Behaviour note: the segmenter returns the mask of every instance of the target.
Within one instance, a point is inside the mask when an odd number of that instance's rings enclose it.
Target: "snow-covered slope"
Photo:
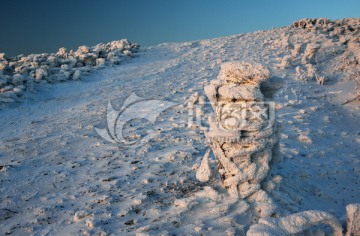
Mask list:
[[[166,44],[140,49],[137,56],[123,64],[97,71],[79,81],[56,84],[42,84],[38,86],[39,93],[27,93],[23,103],[10,105],[0,111],[0,234],[27,235],[110,235],[171,235],[175,234],[206,235],[232,234],[243,235],[257,219],[249,217],[246,203],[229,198],[217,175],[204,185],[195,178],[196,171],[207,149],[203,131],[195,125],[189,128],[189,111],[186,103],[195,92],[205,98],[203,87],[217,76],[222,62],[244,60],[257,62],[268,67],[272,73],[273,97],[276,104],[276,116],[280,126],[280,149],[284,158],[271,169],[273,181],[279,183],[279,188],[271,190],[269,194],[280,207],[279,216],[306,210],[321,210],[332,213],[344,223],[345,205],[359,201],[360,191],[360,110],[356,103],[342,104],[356,96],[354,76],[358,71],[358,64],[345,63],[354,59],[354,55],[348,51],[348,43],[326,33],[289,27],[194,42]],[[143,119],[124,124],[124,133],[131,139],[139,139],[152,129],[157,135],[146,142],[136,145],[114,144],[101,138],[93,128],[107,128],[107,108],[109,100],[115,110],[120,110],[126,99],[134,93],[141,98],[171,102],[175,105],[161,113],[153,124]],[[306,45],[294,46],[301,43],[319,44],[316,69],[312,79],[308,72],[308,66],[301,63],[306,52]],[[321,85],[315,80],[315,74],[325,77],[325,84]],[[205,114],[212,112],[210,106],[205,106],[201,119],[206,120]],[[210,156],[210,164],[215,173],[216,163],[214,157]],[[292,51],[299,46],[299,53]]]

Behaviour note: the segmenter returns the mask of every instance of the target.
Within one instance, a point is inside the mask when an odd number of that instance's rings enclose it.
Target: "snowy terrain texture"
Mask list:
[[[257,230],[282,224],[281,232],[297,233],[297,226],[285,229],[286,222],[301,220],[336,220],[341,223],[332,225],[346,229],[346,205],[360,202],[360,117],[359,96],[360,74],[360,19],[348,19],[333,21],[303,19],[288,27],[193,42],[163,44],[151,47],[140,47],[125,41],[89,47],[81,47],[77,52],[61,49],[57,54],[24,56],[10,59],[0,54],[0,235],[225,235],[256,235]],[[261,185],[277,206],[276,213],[268,219],[253,217],[246,202],[232,198],[222,184],[217,168],[217,161],[211,153],[208,157],[210,171],[214,172],[206,184],[196,179],[196,173],[208,149],[203,129],[195,122],[189,126],[189,119],[194,113],[187,105],[195,95],[207,102],[203,87],[217,77],[222,63],[231,61],[252,61],[267,67],[271,73],[269,80],[273,89],[271,93],[275,103],[279,137],[280,159],[270,170],[267,180]],[[137,119],[122,125],[125,138],[129,142],[140,139],[150,133],[155,134],[144,142],[128,145],[103,139],[94,129],[108,129],[109,111],[120,111],[124,105],[133,104],[139,98],[173,104],[153,120]],[[311,235],[321,235],[332,232],[332,228],[320,224],[301,233]],[[205,105],[201,119],[206,127],[206,115],[213,112],[210,105]],[[355,214],[360,209],[353,205],[347,209]],[[72,80],[64,83],[58,81]]]

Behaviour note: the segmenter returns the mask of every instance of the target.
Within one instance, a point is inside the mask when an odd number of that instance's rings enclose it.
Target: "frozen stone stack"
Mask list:
[[[245,62],[230,62],[222,64],[218,78],[205,87],[205,92],[208,97],[215,112],[214,116],[209,118],[210,130],[205,134],[214,153],[218,160],[219,170],[223,183],[231,195],[254,203],[261,217],[269,216],[274,213],[274,207],[271,200],[261,188],[261,182],[267,177],[269,170],[269,163],[272,158],[272,150],[277,141],[276,131],[273,119],[274,115],[269,102],[265,101],[264,96],[260,90],[260,83],[270,78],[270,71],[266,68],[258,64],[252,64]]]

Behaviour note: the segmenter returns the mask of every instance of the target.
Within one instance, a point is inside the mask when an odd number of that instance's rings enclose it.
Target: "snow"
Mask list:
[[[270,200],[278,207],[273,220],[285,218],[303,211],[321,211],[334,215],[341,225],[346,225],[346,205],[359,202],[360,159],[360,109],[356,102],[342,103],[355,97],[357,92],[355,76],[359,68],[355,57],[337,36],[332,36],[336,30],[327,34],[311,30],[285,27],[268,31],[261,31],[208,40],[180,43],[168,43],[140,49],[135,56],[119,65],[95,71],[91,75],[81,73],[81,80],[55,84],[41,83],[34,88],[28,87],[22,96],[22,102],[5,104],[0,111],[0,234],[31,235],[168,235],[176,234],[205,235],[245,235],[251,226],[266,221],[252,218],[249,214],[249,203],[231,197],[222,184],[219,175],[215,173],[217,163],[213,155],[209,156],[208,163],[213,173],[205,184],[196,179],[196,173],[208,148],[203,131],[196,122],[188,127],[189,113],[186,103],[195,92],[205,99],[204,86],[217,77],[222,63],[230,61],[254,61],[269,68],[273,77],[269,79],[274,89],[266,92],[272,94],[276,105],[276,115],[279,126],[279,161],[271,167],[268,179],[263,188],[267,192],[268,198],[260,192],[254,199],[254,204],[266,204]],[[125,101],[134,91],[141,98],[161,100],[179,104],[163,111],[153,124],[142,120],[124,126],[124,133],[128,133],[130,138],[146,135],[150,128],[157,134],[147,142],[140,145],[113,144],[101,138],[94,129],[107,127],[106,111],[108,100],[118,112]],[[307,67],[301,63],[306,46],[294,47],[298,52],[292,53],[291,45],[314,43],[319,44],[315,74],[320,74],[326,78],[325,85],[318,84],[315,79],[308,76]],[[286,55],[292,55],[291,65],[283,69],[278,66]],[[211,106],[205,104],[200,126],[207,123],[205,114],[212,114]],[[306,80],[300,80],[296,74],[296,66],[305,72]],[[15,98],[13,88],[5,88],[8,97]],[[286,43],[281,40],[284,35],[290,36]],[[332,43],[324,41],[325,35]],[[11,78],[4,76],[3,80],[7,81]],[[307,64],[316,62],[308,59]]]

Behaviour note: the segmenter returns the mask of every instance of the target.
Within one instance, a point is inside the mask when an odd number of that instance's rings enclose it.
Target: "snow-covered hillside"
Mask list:
[[[320,210],[334,214],[345,227],[345,205],[360,202],[360,107],[354,98],[358,97],[359,75],[359,19],[353,19],[338,25],[327,22],[316,24],[298,24],[294,26],[193,42],[164,44],[141,48],[134,57],[117,66],[98,70],[80,80],[53,84],[41,83],[36,85],[36,92],[27,91],[23,96],[21,103],[11,103],[0,109],[0,234],[15,235],[221,235],[244,235],[251,225],[257,223],[258,219],[249,215],[248,206],[244,201],[233,201],[221,183],[220,176],[216,174],[206,183],[199,182],[194,176],[207,149],[203,129],[188,121],[193,115],[187,104],[196,93],[205,99],[204,87],[219,74],[221,63],[229,61],[253,61],[268,67],[272,75],[270,79],[273,98],[276,104],[276,117],[279,124],[279,142],[282,160],[274,165],[270,171],[270,177],[275,185],[266,189],[280,210],[272,217],[282,216],[306,210]],[[124,103],[131,104],[137,96],[149,101],[172,102],[172,107],[163,110],[153,123],[140,118],[124,124],[123,134],[128,141],[140,139],[150,133],[156,134],[146,141],[131,145],[110,142],[102,138],[93,128],[106,129],[107,125],[108,100],[115,111],[120,111]],[[205,105],[201,119],[206,126],[206,115],[212,112],[210,105]],[[210,165],[215,174],[217,167],[217,161],[210,155]],[[138,113],[149,111],[145,108]]]

